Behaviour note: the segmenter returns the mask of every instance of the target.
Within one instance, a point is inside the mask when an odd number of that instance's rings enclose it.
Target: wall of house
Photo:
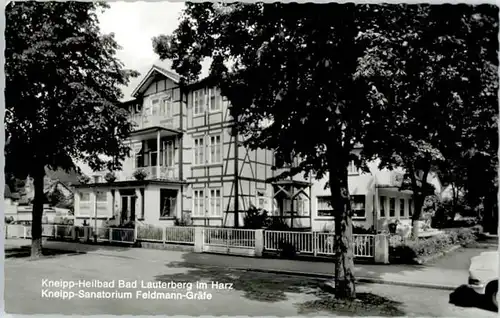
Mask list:
[[[411,192],[407,191],[399,191],[396,186],[405,172],[401,169],[390,171],[386,169],[378,170],[379,161],[376,160],[367,164],[370,172],[364,172],[359,169],[352,170],[348,172],[348,187],[350,196],[359,195],[365,196],[365,218],[359,218],[353,217],[353,225],[359,227],[369,228],[373,226],[378,228],[385,227],[389,221],[389,199],[386,200],[386,216],[381,220],[378,214],[378,203],[374,201],[376,197],[376,193],[375,186],[380,187],[386,186],[388,188],[378,188],[378,195],[396,199],[396,217],[401,219],[408,218],[408,207],[406,207],[406,215],[399,215],[399,209],[400,199],[404,199],[407,205],[411,196]],[[318,197],[330,195],[330,189],[323,188],[328,180],[328,174],[322,180],[314,181],[311,189],[312,195],[312,216],[313,222],[312,229],[318,231],[334,229],[334,217],[318,215]]]

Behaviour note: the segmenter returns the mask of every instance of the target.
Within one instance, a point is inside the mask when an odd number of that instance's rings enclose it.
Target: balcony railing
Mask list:
[[[159,179],[157,176],[157,171],[158,167],[156,166],[151,166],[147,167],[144,167],[138,168],[134,170],[141,169],[147,172],[147,175],[146,180],[158,179],[163,180],[179,180],[178,167],[172,167],[160,166],[159,169]],[[127,176],[128,181],[129,180],[135,180],[135,179],[132,172],[131,174]]]
[[[162,115],[148,115],[134,114],[129,119],[137,125],[136,130],[152,127],[162,127],[172,129],[178,128],[174,126],[174,122],[173,118],[167,118]]]

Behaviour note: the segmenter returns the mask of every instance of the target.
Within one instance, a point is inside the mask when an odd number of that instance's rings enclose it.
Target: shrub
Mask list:
[[[284,240],[282,240],[279,242],[278,249],[282,258],[291,259],[295,258],[297,253],[297,249],[295,245],[292,243],[288,242]]]
[[[247,212],[244,218],[244,227],[248,229],[261,229],[270,225],[272,222],[266,210],[260,209],[259,209],[253,206],[251,206]]]
[[[369,228],[366,228],[362,226],[353,226],[353,234],[376,234],[376,232],[373,226]]]
[[[184,217],[179,219],[178,217],[175,217],[174,221],[174,225],[177,226],[192,226],[193,222],[192,221],[189,217],[184,218]]]
[[[7,217],[5,217],[5,224],[9,224],[13,222],[14,220],[15,219],[11,216]]]
[[[455,244],[458,244],[462,246],[466,246],[472,244],[476,241],[477,238],[474,232],[471,228],[460,228],[460,229],[450,232],[454,232],[457,234],[453,234],[451,235],[456,235],[456,240]]]
[[[83,184],[88,184],[90,181],[90,177],[84,174],[83,174],[78,177],[78,181]]]
[[[476,237],[476,239],[480,238],[484,233],[484,229],[483,226],[479,225],[476,225],[471,228],[471,229],[474,234]]]
[[[285,218],[278,217],[274,217],[270,222],[269,226],[267,228],[268,230],[279,231],[286,231],[290,230],[290,226],[288,226],[284,219]]]
[[[108,172],[104,177],[104,178],[106,181],[106,182],[110,183],[114,182],[117,178],[116,174],[112,172]]]
[[[400,262],[405,263],[413,263],[417,260],[422,257],[433,255],[443,252],[448,249],[453,245],[453,239],[447,234],[441,234],[425,239],[420,239],[416,241],[402,241],[398,243],[392,244],[390,247],[390,253],[391,257],[399,259]]]
[[[146,178],[148,175],[147,171],[143,169],[138,169],[134,171],[133,176],[135,179],[140,181],[146,179]]]

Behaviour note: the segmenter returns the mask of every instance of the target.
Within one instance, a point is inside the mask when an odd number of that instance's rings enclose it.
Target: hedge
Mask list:
[[[410,240],[393,244],[390,247],[390,257],[395,261],[402,263],[415,263],[418,259],[438,254],[444,252],[452,247],[456,245],[465,246],[472,244],[477,240],[477,234],[481,230],[469,228],[462,228],[460,229],[454,230],[425,239],[420,239],[416,241]]]

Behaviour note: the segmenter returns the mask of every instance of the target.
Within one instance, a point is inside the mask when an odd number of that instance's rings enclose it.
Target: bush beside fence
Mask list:
[[[390,239],[390,243],[389,254],[393,262],[411,264],[418,262],[425,258],[443,253],[455,246],[466,246],[476,242],[477,236],[474,229],[470,228],[460,228],[462,229],[450,230],[441,234],[427,238],[417,240],[403,239],[395,237]]]

